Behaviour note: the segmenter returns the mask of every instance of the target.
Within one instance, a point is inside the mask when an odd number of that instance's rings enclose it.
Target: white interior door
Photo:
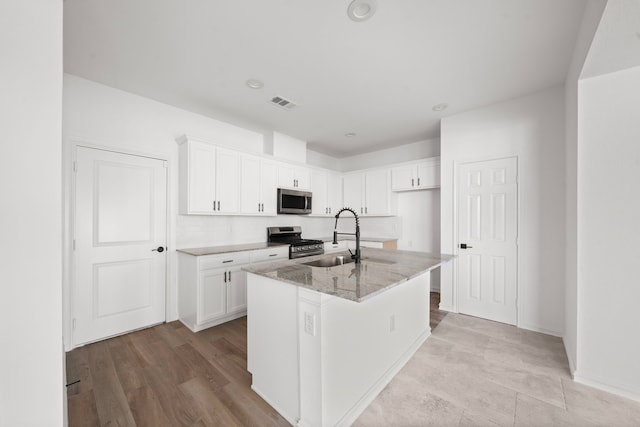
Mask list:
[[[517,289],[517,158],[502,159],[464,164],[459,167],[458,183],[458,312],[514,325],[517,321],[516,299]]]
[[[167,171],[164,161],[155,159],[82,147],[78,147],[76,161],[75,238],[75,276],[73,310],[74,345],[95,341],[161,322],[165,320],[166,256],[166,199]]]

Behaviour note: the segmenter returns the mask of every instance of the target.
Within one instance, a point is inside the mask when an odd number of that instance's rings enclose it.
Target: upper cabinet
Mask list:
[[[439,158],[432,158],[413,163],[400,165],[392,168],[391,173],[391,181],[392,191],[404,191],[428,189],[436,188],[440,187],[440,163]]]
[[[342,206],[342,179],[340,174],[329,171],[315,169],[311,171],[311,190],[313,195],[312,208],[312,215],[323,216],[334,216]]]
[[[187,137],[182,137],[179,141],[179,156],[180,160],[179,183],[180,190],[179,205],[181,214],[201,214],[208,215],[237,213],[239,206],[239,177],[240,165],[238,152],[213,146]]]
[[[343,179],[344,197],[344,202],[345,206],[352,208],[361,216],[387,216],[395,214],[395,198],[391,190],[391,181],[390,170],[385,168],[345,174]]]
[[[272,215],[276,215],[277,181],[278,172],[276,163],[270,160],[247,154],[240,154],[240,213],[244,214],[263,215],[267,216]]]
[[[310,190],[310,168],[284,163],[278,163],[278,187],[283,188],[289,188],[303,190]]]

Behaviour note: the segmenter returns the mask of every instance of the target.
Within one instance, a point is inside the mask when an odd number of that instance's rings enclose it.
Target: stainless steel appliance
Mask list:
[[[312,211],[312,192],[279,188],[277,192],[277,214],[310,214]]]
[[[324,254],[324,242],[320,240],[316,240],[302,239],[301,235],[302,233],[300,226],[290,226],[288,227],[268,227],[267,229],[268,243],[272,243],[289,244],[289,258],[292,259],[308,256]]]

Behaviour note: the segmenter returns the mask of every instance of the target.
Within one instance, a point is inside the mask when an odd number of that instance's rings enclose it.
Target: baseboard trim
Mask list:
[[[585,385],[607,392],[614,394],[636,401],[640,402],[640,390],[631,390],[623,386],[622,387],[618,386],[611,385],[607,383],[602,380],[588,377],[581,374],[577,371],[575,371],[573,377],[574,381],[581,384]]]
[[[274,409],[293,426],[299,426],[298,421],[299,421],[298,417],[292,417],[284,411],[278,405],[273,402],[264,394],[256,387],[252,383],[251,389],[270,405]]]
[[[431,334],[431,329],[427,328],[396,361],[370,388],[354,406],[338,421],[337,425],[352,425],[364,411],[375,399],[378,395],[391,381],[412,357],[415,353]]]
[[[557,337],[562,338],[564,334],[556,331],[543,328],[536,325],[524,324],[518,324],[517,327],[523,329],[529,330],[535,332],[541,333]]]
[[[565,339],[563,336],[562,340],[565,351],[569,365],[569,368],[571,376],[575,381],[575,375],[576,369],[575,362],[570,354],[567,349],[568,348],[565,341]]]
[[[440,302],[438,309],[439,307],[439,310],[445,311],[453,313],[457,313],[457,309],[456,311],[453,307],[444,305],[441,303]]]

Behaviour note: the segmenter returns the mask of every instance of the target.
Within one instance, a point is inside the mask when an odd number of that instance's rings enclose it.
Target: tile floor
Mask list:
[[[616,426],[640,426],[640,403],[604,392],[573,382],[570,377],[568,364],[561,339],[473,317],[449,313],[433,331],[431,336],[401,371],[357,420],[355,426]]]

